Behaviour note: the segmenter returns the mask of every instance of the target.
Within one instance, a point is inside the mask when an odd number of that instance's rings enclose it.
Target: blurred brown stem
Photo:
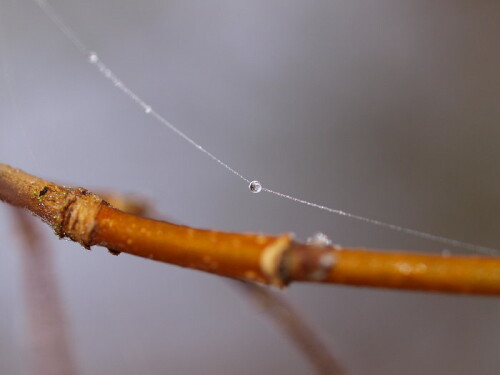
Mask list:
[[[340,375],[344,373],[341,368],[338,361],[334,357],[328,348],[319,337],[287,300],[266,287],[255,284],[247,283],[239,283],[240,287],[247,293],[252,300],[266,312],[288,337],[309,360],[316,370],[318,374],[327,375]]]
[[[59,292],[57,280],[54,272],[51,252],[43,238],[36,228],[36,224],[29,214],[18,209],[13,209],[13,215],[22,244],[21,248],[22,272],[25,301],[26,335],[29,346],[33,373],[39,375],[77,375],[78,373],[71,348],[71,342],[67,332],[64,311]]]

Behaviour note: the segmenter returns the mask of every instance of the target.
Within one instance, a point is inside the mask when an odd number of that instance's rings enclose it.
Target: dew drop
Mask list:
[[[144,110],[146,114],[150,114],[152,111],[152,110],[151,106],[147,105],[145,107],[144,105]]]
[[[313,235],[313,236],[308,238],[307,240],[307,244],[319,246],[330,246],[332,243],[328,236],[323,233],[319,232]]]
[[[249,185],[249,188],[252,193],[258,193],[262,191],[262,186],[260,182],[255,180],[256,181],[252,181]]]
[[[96,53],[95,52],[91,52],[93,53],[90,53],[88,58],[89,62],[93,64],[97,63],[99,59]]]

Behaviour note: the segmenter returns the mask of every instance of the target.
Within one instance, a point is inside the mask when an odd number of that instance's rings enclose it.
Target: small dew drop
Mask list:
[[[319,232],[313,235],[313,236],[308,238],[307,240],[307,244],[319,246],[330,246],[332,243],[328,236],[323,233]]]
[[[152,110],[151,106],[147,105],[145,107],[144,105],[144,110],[146,114],[150,114],[152,111]]]
[[[258,193],[262,191],[262,186],[260,182],[255,180],[256,181],[252,181],[249,185],[249,190],[253,193]]]
[[[93,64],[97,63],[99,59],[96,53],[94,52],[90,53],[90,54],[88,58],[89,62]]]

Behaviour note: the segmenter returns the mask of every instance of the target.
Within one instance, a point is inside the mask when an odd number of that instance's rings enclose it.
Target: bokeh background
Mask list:
[[[499,102],[500,98],[500,5],[499,1],[360,0],[294,1],[53,0],[49,3],[118,76],[157,110],[202,145],[250,179],[258,179],[269,188],[357,214],[482,245],[500,248]],[[300,239],[322,230],[338,244],[441,252],[443,246],[332,215],[266,194],[250,194],[245,184],[148,116],[95,70],[31,0],[0,0],[0,160],[46,178],[69,184],[141,194],[149,198],[161,215],[193,226],[234,231],[294,232]],[[55,239],[46,228],[53,250],[81,374],[312,374],[309,364],[272,323],[227,281],[210,275],[124,255],[115,258],[99,247],[88,253],[75,244]],[[497,299],[298,284],[284,292],[329,343],[350,374],[494,374],[500,372],[500,303]],[[30,374],[26,355],[19,250],[9,210],[4,204],[0,209],[0,374]]]

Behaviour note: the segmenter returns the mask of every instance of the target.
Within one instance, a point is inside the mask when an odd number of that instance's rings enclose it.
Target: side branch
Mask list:
[[[500,295],[500,259],[472,256],[467,257],[439,256],[398,252],[387,252],[303,244],[293,241],[291,233],[274,236],[258,234],[240,234],[196,229],[160,221],[146,219],[122,212],[112,207],[102,199],[82,188],[66,188],[35,177],[0,163],[0,200],[27,209],[50,225],[60,237],[67,237],[89,248],[94,245],[105,246],[114,253],[123,252],[151,259],[238,279],[282,286],[294,281],[337,283],[364,286],[460,293]]]

